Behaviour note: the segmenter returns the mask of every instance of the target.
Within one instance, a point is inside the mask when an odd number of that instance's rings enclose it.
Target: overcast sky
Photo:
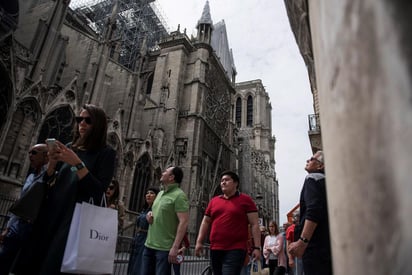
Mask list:
[[[298,49],[289,24],[283,0],[209,0],[211,16],[214,24],[222,20],[225,21],[229,43],[229,47],[233,50],[235,64],[238,74],[236,78],[237,82],[261,79],[271,99],[272,109],[273,134],[276,138],[275,152],[276,170],[279,183],[280,223],[286,222],[286,213],[298,203],[300,191],[306,174],[304,170],[305,162],[311,154],[311,150],[308,135],[308,114],[313,113],[313,103],[306,68]],[[189,36],[196,33],[195,27],[201,16],[206,0],[156,0],[160,6],[172,31],[177,29],[177,25],[180,24],[180,30],[186,29]]]

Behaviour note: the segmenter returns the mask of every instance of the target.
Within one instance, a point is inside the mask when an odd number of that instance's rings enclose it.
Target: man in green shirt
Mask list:
[[[169,167],[163,172],[160,180],[163,184],[164,190],[159,192],[152,206],[152,212],[149,212],[146,217],[149,223],[148,235],[145,244],[145,248],[143,254],[143,262],[141,275],[171,275],[171,263],[177,263],[176,258],[182,241],[187,230],[189,215],[189,205],[187,196],[179,186],[183,177],[183,172],[181,168],[177,167]]]

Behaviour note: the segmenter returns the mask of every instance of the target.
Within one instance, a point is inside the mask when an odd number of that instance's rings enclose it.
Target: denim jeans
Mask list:
[[[171,275],[171,265],[168,260],[169,251],[162,251],[153,249],[146,247],[145,247],[143,252],[143,256],[141,274],[144,275]]]
[[[181,275],[180,270],[181,264],[172,264],[173,272],[174,270],[174,275]]]
[[[303,265],[302,258],[295,257],[295,262],[294,275],[303,275]]]
[[[211,265],[213,270],[214,275],[236,275],[240,274],[242,269],[246,254],[246,251],[241,249],[235,250],[210,250],[211,261]]]

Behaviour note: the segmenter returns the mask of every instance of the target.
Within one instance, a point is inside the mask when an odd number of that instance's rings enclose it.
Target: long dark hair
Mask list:
[[[114,191],[113,195],[109,198],[107,198],[107,205],[115,204],[116,205],[118,203],[120,191],[119,188],[120,190],[119,182],[115,179],[113,179],[109,185],[112,184],[114,187]]]
[[[271,221],[269,224],[269,226],[274,226],[275,230],[274,229],[274,234],[277,236],[279,233],[279,228],[276,222],[275,221]],[[269,233],[270,235],[270,231],[269,229]]]
[[[82,111],[85,110],[87,111],[91,119],[92,129],[81,139],[79,131],[78,123],[75,123],[73,130],[73,136],[72,147],[75,149],[90,150],[94,151],[106,147],[107,133],[107,117],[103,109],[97,106],[91,104],[87,104],[82,107]]]

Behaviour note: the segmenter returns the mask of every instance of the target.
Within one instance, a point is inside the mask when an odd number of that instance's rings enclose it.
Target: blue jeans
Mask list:
[[[180,270],[180,268],[181,264],[172,264],[173,270],[175,275],[181,275]]]
[[[210,250],[211,264],[214,275],[236,275],[240,274],[242,269],[246,254],[246,251],[241,249],[234,250]]]
[[[302,258],[299,258],[295,257],[295,262],[294,275],[303,275],[303,265]]]
[[[142,265],[141,274],[144,275],[171,275],[171,265],[168,260],[169,251],[162,251],[149,248],[145,246],[143,253]]]

